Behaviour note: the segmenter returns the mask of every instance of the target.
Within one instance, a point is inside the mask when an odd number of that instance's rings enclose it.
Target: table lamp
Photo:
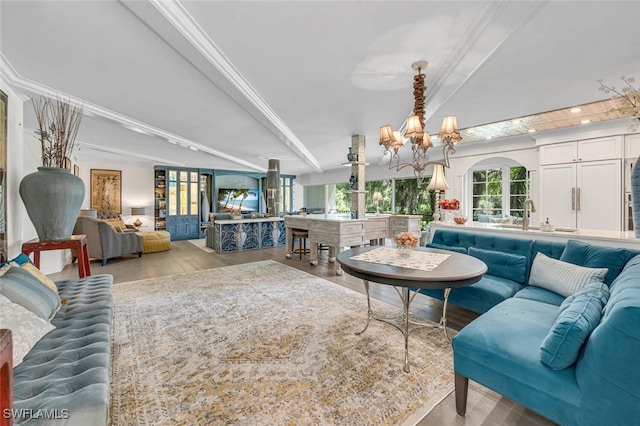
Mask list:
[[[141,220],[140,220],[139,216],[143,216],[146,214],[145,211],[145,207],[132,207],[131,210],[131,215],[133,215],[137,216],[136,220],[133,224],[138,230],[142,224]]]
[[[375,203],[376,207],[376,215],[379,215],[379,202],[383,200],[383,198],[381,192],[374,192],[372,199]]]
[[[433,216],[433,221],[439,222],[441,217],[440,210],[439,199],[440,201],[440,191],[442,191],[450,188],[445,178],[444,173],[444,166],[441,164],[435,164],[432,177],[427,187],[428,190],[436,190],[436,205]]]

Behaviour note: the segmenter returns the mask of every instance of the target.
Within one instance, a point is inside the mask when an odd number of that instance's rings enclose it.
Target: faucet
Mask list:
[[[528,230],[529,228],[529,216],[530,212],[536,212],[535,206],[533,201],[532,199],[528,199],[524,201],[523,211],[523,215],[522,230]],[[530,206],[530,211],[528,210],[528,206]]]

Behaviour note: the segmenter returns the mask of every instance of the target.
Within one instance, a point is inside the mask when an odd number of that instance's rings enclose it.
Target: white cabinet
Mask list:
[[[640,155],[640,132],[635,134],[626,135],[624,143],[625,145],[625,153],[624,157],[627,159],[631,159],[633,160],[637,159]]]
[[[540,219],[544,221],[548,216],[550,222],[557,227],[585,229],[622,230],[622,182],[621,159],[541,166],[540,172],[541,192]]]
[[[540,165],[554,164],[571,163],[585,161],[591,161],[622,158],[622,136],[611,136],[602,138],[582,140],[573,142],[545,145],[541,146],[539,151],[540,155]]]
[[[392,237],[397,234],[403,232],[412,232],[417,238],[421,238],[421,220],[422,216],[416,215],[390,215],[389,224],[389,229],[391,238]]]

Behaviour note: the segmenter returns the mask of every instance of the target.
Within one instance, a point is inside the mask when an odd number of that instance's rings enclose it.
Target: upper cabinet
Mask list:
[[[601,138],[582,140],[578,141],[548,145],[544,145],[540,147],[540,165],[572,163],[578,162],[617,159],[622,158],[622,151],[623,145],[621,135]]]
[[[640,133],[634,133],[636,134],[625,135],[625,159],[635,159],[640,157]]]

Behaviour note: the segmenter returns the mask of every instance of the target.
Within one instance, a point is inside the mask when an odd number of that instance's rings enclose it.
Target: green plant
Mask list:
[[[45,167],[57,167],[62,168],[66,167],[66,161],[71,155],[82,117],[83,110],[82,106],[70,105],[72,104],[58,99],[54,100],[43,96],[38,99],[33,99],[32,102],[38,126],[34,133],[41,143],[42,157],[42,165]]]

